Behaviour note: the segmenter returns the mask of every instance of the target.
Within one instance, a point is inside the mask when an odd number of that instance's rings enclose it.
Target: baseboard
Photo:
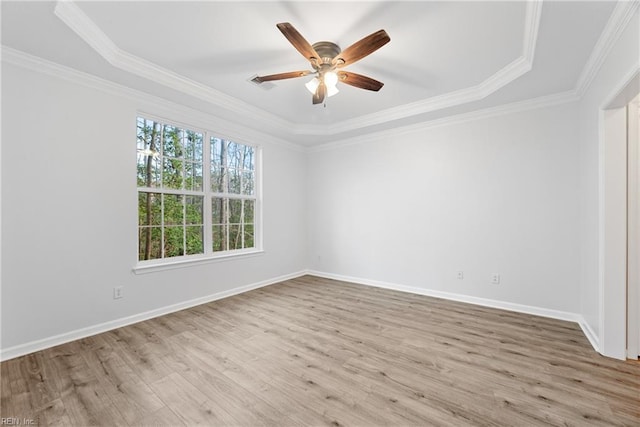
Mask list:
[[[198,298],[163,307],[149,311],[118,319],[34,341],[0,350],[0,361],[4,361],[62,344],[108,331],[192,307],[228,297],[305,275],[307,271],[300,271],[250,284]]]
[[[319,277],[349,282],[364,285],[434,297],[477,305],[533,315],[578,323],[589,341],[595,350],[599,352],[599,348],[597,336],[589,326],[581,314],[561,311],[489,299],[459,294],[414,287],[374,280],[323,272],[314,270],[308,270],[307,274]]]
[[[92,326],[45,338],[5,349],[0,349],[0,361],[8,360],[48,348],[108,331],[192,307],[239,294],[305,275],[310,275],[404,292],[428,296],[506,310],[562,320],[576,322],[580,327],[595,351],[600,352],[598,337],[583,317],[579,314],[477,297],[408,286],[387,282],[329,273],[313,270],[306,270],[273,278],[198,298]]]
[[[582,315],[580,321],[578,322],[584,334],[594,349],[596,351],[601,354],[599,340],[598,336],[584,318],[583,319]]]

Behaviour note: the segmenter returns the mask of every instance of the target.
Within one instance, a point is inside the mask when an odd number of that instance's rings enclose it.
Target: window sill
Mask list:
[[[235,260],[253,257],[263,254],[265,250],[253,250],[249,251],[246,251],[206,257],[188,258],[150,263],[151,264],[140,263],[133,268],[133,273],[137,275],[182,268],[198,265]]]

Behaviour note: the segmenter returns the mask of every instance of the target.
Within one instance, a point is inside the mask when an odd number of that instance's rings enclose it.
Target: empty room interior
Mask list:
[[[333,426],[639,426],[640,414],[640,1],[77,1],[1,1],[1,152],[0,425]]]

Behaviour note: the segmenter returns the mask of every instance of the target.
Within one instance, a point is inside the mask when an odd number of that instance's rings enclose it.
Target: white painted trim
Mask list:
[[[626,28],[634,14],[640,4],[637,0],[623,1],[618,2],[596,44],[577,81],[575,91],[581,98],[590,86],[605,60],[611,50]]]
[[[259,145],[263,143],[277,145],[300,152],[304,151],[304,147],[266,133],[246,127],[239,123],[217,117],[213,114],[201,111],[134,89],[107,80],[84,72],[49,61],[6,46],[1,46],[1,58],[2,62],[77,84],[115,96],[123,97],[132,101],[152,105],[156,115],[160,114],[204,129],[210,129],[222,134],[233,135],[233,139],[247,141]],[[138,108],[139,111],[146,111],[150,108]]]
[[[627,111],[627,227],[627,357],[637,360],[640,355],[640,110],[639,106],[640,100],[640,92],[633,101],[628,104]]]
[[[231,261],[244,259],[262,255],[264,254],[264,250],[260,249],[253,249],[240,252],[229,252],[222,254],[208,256],[188,257],[184,257],[180,259],[176,259],[168,258],[151,263],[139,262],[132,270],[135,275],[152,273],[189,267],[196,265],[206,264],[227,261]],[[262,225],[258,228],[262,229]]]
[[[610,96],[601,104],[600,109],[603,110],[619,108],[623,108],[624,107],[635,98],[640,91],[640,61],[631,67],[631,68],[624,76],[616,87],[612,91]]]
[[[469,121],[577,101],[579,97],[572,91],[564,92],[473,111],[387,130],[364,134],[355,137],[335,141],[313,147],[304,147],[295,143],[245,127],[240,124],[216,117],[212,114],[207,113],[106,80],[2,45],[1,61],[20,67],[91,88],[116,96],[121,96],[136,102],[150,104],[153,108],[138,108],[138,111],[153,111],[155,115],[170,117],[176,121],[184,122],[203,129],[208,128],[222,134],[233,135],[233,139],[252,143],[256,142],[276,145],[299,152],[312,152],[335,148],[337,146],[356,144],[372,140],[372,138],[381,138],[436,127],[462,123]],[[629,79],[636,75],[631,73]]]
[[[444,299],[498,309],[550,318],[577,323],[580,327],[591,345],[595,351],[600,353],[600,347],[598,338],[581,314],[525,305],[496,300],[434,290],[414,287],[387,282],[342,275],[312,270],[308,270],[307,274],[319,277],[349,282],[363,285],[376,287]]]
[[[68,332],[0,350],[0,361],[4,361],[48,348],[108,331],[189,308],[253,290],[305,275],[306,270],[284,275],[231,289],[206,296],[178,303],[141,313]]]
[[[308,152],[315,152],[324,151],[346,146],[364,143],[369,143],[374,140],[395,137],[405,134],[443,126],[455,125],[475,120],[511,114],[541,108],[549,107],[578,101],[579,99],[573,91],[569,91],[516,102],[445,117],[410,125],[359,135],[354,137],[337,140],[332,142],[308,148]]]
[[[349,282],[364,285],[433,297],[483,306],[544,317],[580,323],[582,316],[576,313],[567,312],[539,307],[525,305],[496,300],[428,289],[409,286],[388,282],[342,275],[312,270],[308,270],[307,274],[319,277]]]
[[[331,126],[305,124],[297,125],[282,118],[245,102],[131,54],[119,48],[73,1],[57,1],[54,13],[62,21],[101,56],[113,66],[234,112],[242,116],[251,116],[254,121],[267,127],[276,128],[279,132],[303,135],[329,136],[391,121],[483,99],[508,84],[530,71],[532,68],[542,9],[542,0],[527,0],[525,13],[522,50],[518,57],[478,85],[412,103],[343,121]]]
[[[583,332],[590,343],[596,352],[601,353],[600,345],[598,337],[586,320],[581,316],[578,322]]]
[[[272,125],[285,130],[290,128],[293,124],[275,115],[255,107],[250,104],[174,72],[122,50],[72,1],[57,1],[54,14],[108,62],[115,67],[155,82],[234,112],[242,116],[249,116],[267,126]]]
[[[599,269],[600,322],[599,339],[601,354],[622,360],[626,359],[626,291],[627,269],[626,263],[627,251],[627,178],[626,174],[627,164],[626,107],[604,110],[600,110],[599,117],[599,207]]]

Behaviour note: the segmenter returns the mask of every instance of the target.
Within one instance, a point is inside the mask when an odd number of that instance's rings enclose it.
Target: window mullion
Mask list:
[[[165,258],[165,228],[164,224],[165,210],[165,195],[161,193],[160,194],[161,206],[160,221],[161,241],[160,239],[161,253],[161,258]]]
[[[229,198],[223,198],[223,204],[224,208],[223,209],[224,214],[223,216],[224,222],[223,226],[225,243],[224,241],[224,250],[230,250],[229,242],[229,231],[230,227],[229,224],[230,220],[229,209]]]
[[[204,195],[203,206],[203,236],[204,254],[211,254],[213,251],[213,242],[212,236],[213,232],[212,217],[211,177],[211,140],[209,134],[205,132],[203,136],[204,139],[202,145],[203,152],[202,159],[203,191]]]
[[[187,196],[182,195],[182,211],[183,211],[182,215],[183,219],[182,224],[183,249],[183,255],[187,255],[187,212],[186,208],[187,202]]]

